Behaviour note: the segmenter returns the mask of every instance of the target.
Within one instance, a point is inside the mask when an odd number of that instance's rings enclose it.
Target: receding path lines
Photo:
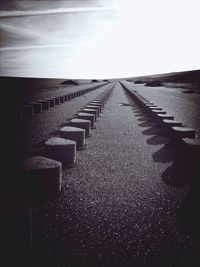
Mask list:
[[[143,113],[124,91],[121,85],[117,83],[112,95],[106,104],[103,112],[96,122],[96,129],[92,129],[92,137],[86,140],[87,149],[77,152],[77,162],[73,168],[63,170],[63,189],[58,199],[45,205],[33,207],[33,235],[34,261],[40,266],[177,266],[197,266],[200,261],[200,244],[193,236],[182,231],[177,218],[177,213],[189,190],[187,186],[174,187],[166,183],[163,176],[174,158],[174,151],[165,146],[167,139],[159,135],[160,130],[154,123],[147,121]]]

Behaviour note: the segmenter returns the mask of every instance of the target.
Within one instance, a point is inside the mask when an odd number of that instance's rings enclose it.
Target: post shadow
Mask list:
[[[153,159],[158,162],[170,162],[170,166],[162,173],[162,178],[166,185],[173,187],[185,187],[189,188],[189,192],[186,196],[177,212],[177,221],[179,229],[186,234],[190,235],[196,239],[200,239],[200,219],[199,215],[200,197],[200,149],[196,147],[190,147],[182,143],[175,143],[170,141],[166,144],[159,150],[152,155]]]
[[[154,124],[153,122],[146,119],[147,120],[145,120],[142,122],[138,124],[138,126],[143,127],[150,127],[155,126],[155,122]],[[139,120],[138,119],[138,121],[139,121]]]
[[[166,144],[168,140],[168,138],[161,128],[160,128],[158,124],[153,118],[149,117],[149,115],[139,107],[136,107],[136,109],[132,111],[137,118],[139,128],[140,127],[144,128],[149,127],[141,132],[145,135],[153,135],[147,140],[147,144],[151,145],[155,145]]]
[[[170,163],[170,166],[162,173],[162,178],[166,185],[173,187],[183,187],[187,186],[189,188],[189,192],[186,196],[176,214],[177,216],[177,221],[179,229],[186,234],[190,235],[194,238],[200,240],[200,218],[199,214],[200,200],[200,149],[197,147],[192,147],[185,145],[181,139],[175,139],[161,128],[159,128],[159,124],[155,122],[150,118],[147,117],[146,114],[137,110],[134,114],[136,115],[140,127],[150,127],[142,132],[144,135],[151,136],[146,142],[150,145],[159,145],[163,144],[164,146],[154,153],[152,155],[153,160],[157,162]]]
[[[169,139],[167,136],[161,135],[155,135],[151,137],[146,141],[148,145],[163,145],[161,144],[166,145],[168,143]]]
[[[154,125],[150,127],[151,128],[145,129],[143,132],[142,130],[142,134],[146,135],[149,136],[147,135],[152,135],[159,136],[160,134],[160,129],[157,128],[159,127],[157,127]]]

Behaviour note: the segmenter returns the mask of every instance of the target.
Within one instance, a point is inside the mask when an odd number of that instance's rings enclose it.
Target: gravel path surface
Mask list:
[[[158,126],[147,120],[143,113],[129,97],[118,83],[103,112],[96,122],[96,129],[92,130],[92,137],[86,140],[87,149],[77,152],[77,162],[74,168],[64,170],[63,177],[63,189],[59,198],[46,205],[33,207],[33,242],[35,266],[71,267],[88,266],[94,267],[101,266],[143,266],[164,267],[172,266],[197,267],[200,263],[200,242],[195,227],[196,217],[196,208],[192,212],[187,201],[187,197],[191,189],[188,176],[194,166],[187,166],[187,173],[183,177],[184,168],[179,156],[184,154],[180,148],[169,145],[169,138],[162,134]],[[183,220],[186,211],[184,207],[185,200],[190,211],[191,221],[195,223],[185,227]],[[182,160],[188,160],[183,155]],[[81,102],[79,97],[77,103]]]

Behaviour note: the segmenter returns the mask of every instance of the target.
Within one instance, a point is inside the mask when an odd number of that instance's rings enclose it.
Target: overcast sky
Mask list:
[[[1,42],[1,75],[37,77],[84,78],[103,78],[126,77],[185,70],[200,69],[200,55],[199,51],[200,43],[199,31],[200,19],[199,13],[200,7],[199,0],[170,0],[166,1],[156,0],[121,0],[59,1],[33,1],[29,0],[13,1],[0,1],[1,12],[0,16]]]

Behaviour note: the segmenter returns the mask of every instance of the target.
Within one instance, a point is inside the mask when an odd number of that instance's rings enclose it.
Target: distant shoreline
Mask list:
[[[119,78],[109,79],[110,81],[117,80],[127,80],[133,82],[139,81],[143,83],[143,84],[150,81],[159,81],[167,88],[176,88],[200,91],[200,70],[196,70],[192,71],[188,71],[169,73],[141,76],[125,78]],[[10,93],[10,90],[14,91],[16,89],[22,91],[20,92],[26,91],[26,92],[35,90],[50,89],[56,89],[57,86],[60,86],[63,81],[68,80],[77,80],[80,84],[84,83],[88,83],[92,80],[86,79],[52,78],[25,77],[0,76],[0,80],[3,88]],[[99,79],[100,82],[103,79]]]

